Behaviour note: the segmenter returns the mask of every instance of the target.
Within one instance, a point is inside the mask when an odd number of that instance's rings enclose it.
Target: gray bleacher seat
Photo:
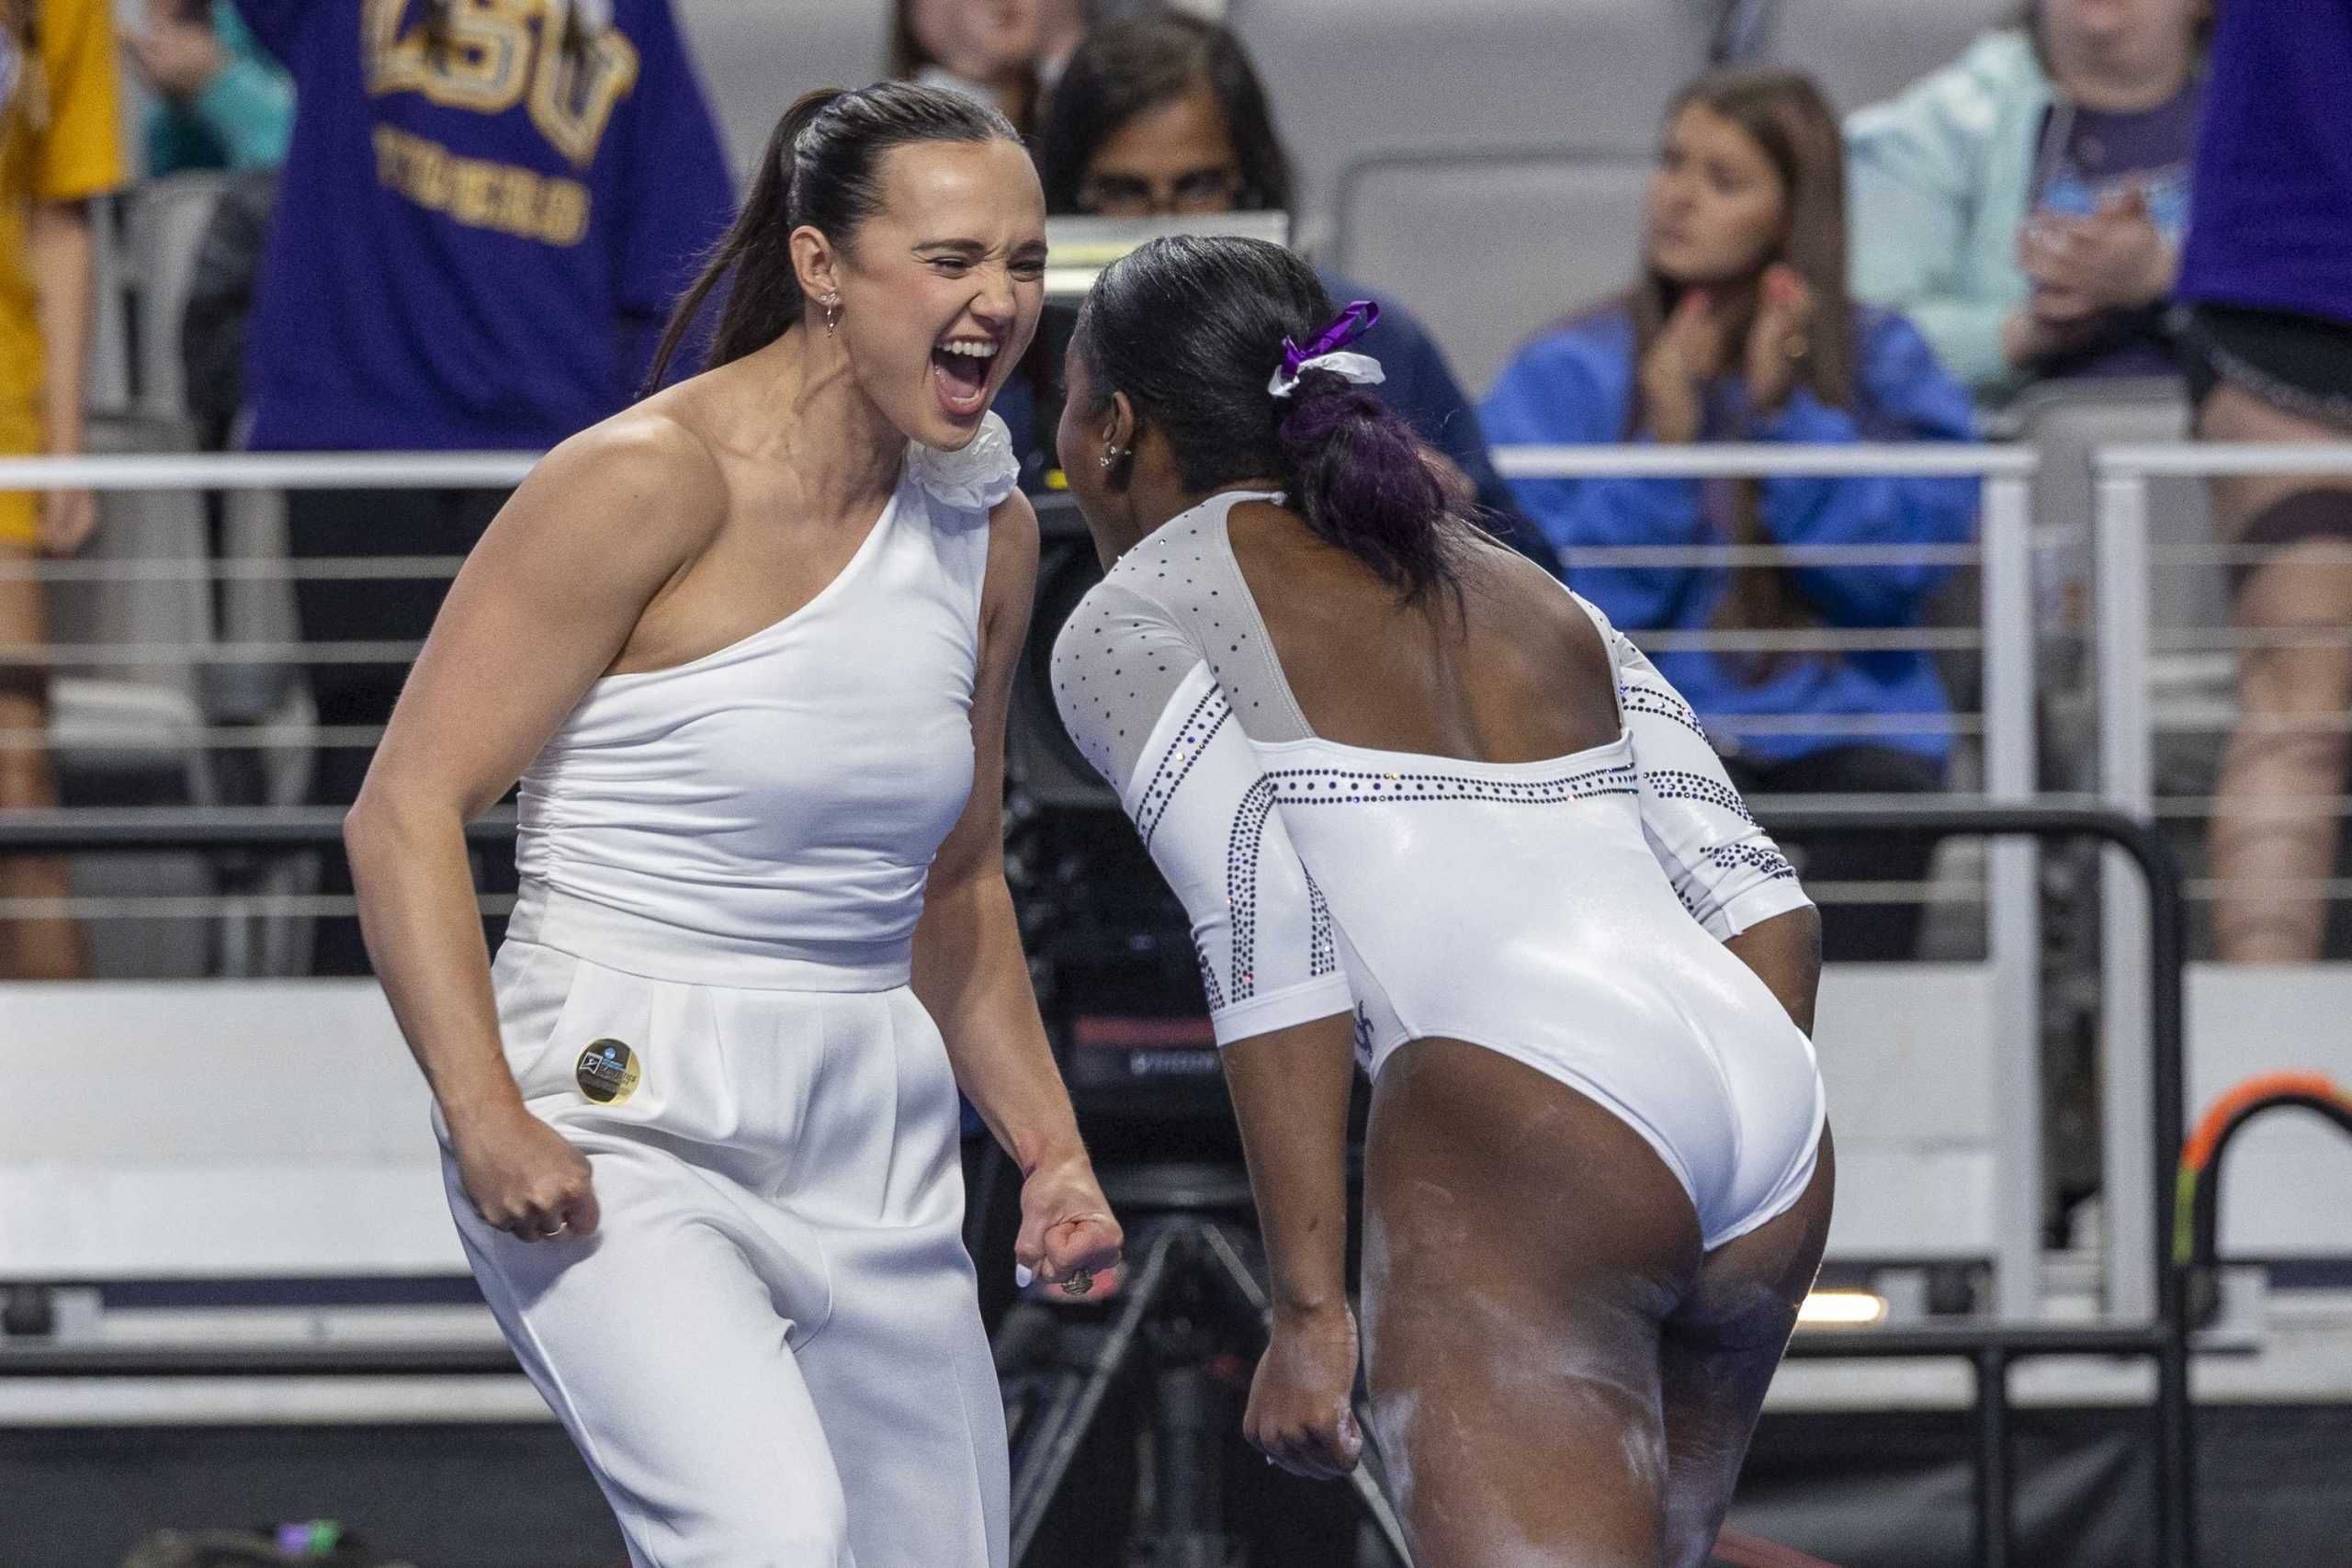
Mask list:
[[[1302,235],[1310,244],[1322,239],[1342,170],[1359,159],[1388,153],[1557,147],[1632,154],[1653,148],[1663,107],[1676,89],[1704,68],[1722,0],[1232,0],[1227,21],[1246,41],[1268,86],[1280,131],[1294,153],[1301,179]]]
[[[2015,23],[2024,8],[2015,0],[1767,0],[1760,19],[1748,36],[1758,60],[1808,72],[1842,114],[1891,96],[1909,84],[1953,61],[1980,32]]]
[[[863,86],[887,75],[891,0],[673,0],[674,8],[698,65],[740,184],[746,185],[785,109],[798,95],[820,86]]]
[[[209,754],[202,744],[198,662],[189,651],[212,638],[203,518],[198,498],[185,492],[114,492],[100,497],[100,525],[81,561],[140,563],[138,575],[100,581],[64,581],[50,585],[51,640],[58,645],[153,644],[154,656],[131,663],[74,664],[67,653],[55,682],[51,738],[67,805],[211,804],[215,798]],[[86,927],[93,974],[104,976],[188,976],[206,972],[209,934],[200,919],[156,919],[96,920]],[[188,855],[108,855],[77,858],[73,870],[75,891],[82,895],[198,896],[211,888],[203,861]],[[91,421],[87,443],[92,453],[170,450],[180,434],[175,425],[101,416]]]
[[[1342,187],[1331,265],[1352,278],[1389,290],[1423,320],[1446,353],[1458,378],[1474,398],[1484,390],[1518,344],[1544,325],[1629,284],[1636,268],[1649,160],[1625,156],[1590,157],[1564,152],[1501,158],[1455,156],[1389,160],[1358,166]]]
[[[140,294],[139,330],[134,355],[140,389],[139,407],[150,417],[167,420],[187,419],[180,330],[199,249],[224,183],[221,174],[203,171],[176,174],[143,182],[127,197],[127,239],[129,268]]]

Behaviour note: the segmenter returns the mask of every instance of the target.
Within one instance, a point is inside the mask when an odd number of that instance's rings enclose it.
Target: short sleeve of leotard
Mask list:
[[[1189,917],[1213,1025],[1220,1045],[1354,1009],[1328,907],[1287,835],[1259,761],[1204,652],[1156,600],[1114,579],[1095,586],[1066,624],[1057,642],[1051,677],[1063,722],[1078,747],[1113,788]]]
[[[1593,605],[1578,597],[1610,650],[1619,700],[1640,778],[1640,806],[1645,838],[1684,905],[1712,935],[1724,942],[1768,919],[1810,904],[1792,866],[1754,819],[1707,739],[1696,713],[1644,654]]]

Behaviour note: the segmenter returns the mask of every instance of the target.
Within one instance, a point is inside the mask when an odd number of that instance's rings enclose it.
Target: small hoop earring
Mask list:
[[[826,328],[829,338],[835,335],[841,316],[840,306],[840,296],[836,293],[831,293],[823,298],[823,303],[826,308]]]
[[[1106,472],[1113,468],[1125,455],[1125,450],[1114,447],[1106,447],[1100,459],[1100,466]]]

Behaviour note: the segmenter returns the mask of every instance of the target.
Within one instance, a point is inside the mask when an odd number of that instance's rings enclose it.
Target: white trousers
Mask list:
[[[588,1156],[603,1216],[595,1235],[525,1244],[477,1217],[445,1152],[445,1177],[458,1228],[483,1292],[524,1368],[574,1439],[616,1514],[636,1568],[1004,1568],[1007,1563],[1007,1443],[998,1385],[960,1234],[963,1203],[956,1090],[939,1032],[910,989],[849,993],[722,988],[644,978],[535,943],[507,941],[494,968],[503,1040],[529,1108]]]

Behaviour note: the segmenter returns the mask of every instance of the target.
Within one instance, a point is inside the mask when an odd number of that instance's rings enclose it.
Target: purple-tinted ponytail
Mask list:
[[[1291,504],[1320,537],[1354,554],[1408,597],[1415,600],[1453,579],[1447,543],[1450,498],[1409,425],[1372,391],[1327,370],[1308,369],[1289,400],[1275,402]]]

